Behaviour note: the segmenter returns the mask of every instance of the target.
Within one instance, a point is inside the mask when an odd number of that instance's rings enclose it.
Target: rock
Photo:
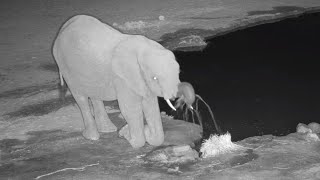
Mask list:
[[[165,138],[164,136],[164,141],[163,145],[189,145],[194,148],[194,143],[202,138],[202,128],[198,125],[184,121],[180,120],[175,120],[169,117],[162,117],[162,120],[164,132]]]
[[[165,20],[165,17],[161,15],[159,17],[160,22],[161,21]]]
[[[199,158],[199,156],[198,152],[193,149],[188,145],[181,145],[177,146],[169,146],[156,148],[156,149],[146,154],[145,159],[148,161],[158,162],[168,164],[177,163],[181,164],[182,163],[191,162],[189,161],[194,161]]]
[[[318,141],[320,140],[319,137],[318,133],[320,132],[320,125],[317,123],[313,122],[308,125],[302,124],[304,123],[299,123],[297,126],[297,133],[303,134],[303,138],[307,141],[309,142],[312,141]]]
[[[319,141],[320,140],[318,135],[315,133],[308,133],[307,132],[306,137],[305,139],[310,142],[311,141]]]
[[[312,133],[312,130],[306,125],[302,123],[300,123],[298,124],[296,130],[297,128],[297,133]]]
[[[320,133],[320,124],[315,122],[311,122],[313,123],[309,123],[308,126],[312,131],[314,133]]]

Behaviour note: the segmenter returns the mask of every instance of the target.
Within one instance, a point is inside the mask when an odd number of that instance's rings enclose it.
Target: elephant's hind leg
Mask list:
[[[98,131],[101,132],[107,133],[109,132],[113,132],[117,131],[117,127],[112,123],[105,110],[103,102],[104,101],[91,99],[93,106],[95,118],[96,124],[97,122]]]
[[[85,129],[83,131],[83,136],[87,139],[94,140],[98,140],[99,138],[99,134],[98,132],[96,123],[91,113],[91,111],[89,105],[88,97],[84,96],[74,92],[72,92],[73,96],[75,99],[79,107],[82,114]]]

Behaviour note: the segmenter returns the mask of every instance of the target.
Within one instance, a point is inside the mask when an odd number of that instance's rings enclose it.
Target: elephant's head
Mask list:
[[[146,98],[149,96],[159,96],[165,99],[171,108],[175,110],[174,106],[170,103],[170,99],[177,97],[184,100],[189,97],[189,95],[183,96],[185,88],[185,86],[180,86],[179,74],[180,70],[179,65],[175,59],[174,54],[156,42],[141,36],[129,36],[120,42],[116,49],[113,57],[112,66],[114,72],[123,79],[134,92],[139,95]],[[192,103],[195,100],[189,99],[188,104]]]

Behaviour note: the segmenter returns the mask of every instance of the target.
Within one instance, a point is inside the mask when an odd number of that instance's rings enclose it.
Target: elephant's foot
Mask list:
[[[106,133],[113,132],[117,131],[117,127],[112,123],[106,111],[104,106],[103,101],[99,100],[91,99],[94,111],[95,119],[98,129],[99,133],[100,132]]]
[[[161,144],[165,141],[164,140],[163,132],[158,135],[156,133],[152,133],[152,132],[149,126],[147,125],[145,125],[144,133],[145,133],[146,140],[150,145],[154,146],[158,146],[163,145]]]
[[[123,138],[127,139],[131,138],[129,130],[128,124],[127,124],[121,128],[119,132],[119,136],[121,137],[125,137]]]
[[[82,133],[85,138],[91,140],[98,140],[100,137],[99,132],[94,128],[86,128]]]
[[[117,131],[117,127],[110,121],[110,123],[107,122],[102,124],[99,126],[98,127],[98,131],[104,133],[116,132]]]
[[[145,139],[143,138],[138,138],[131,136],[129,129],[129,127],[127,123],[126,125],[121,128],[119,132],[119,136],[122,137],[123,137],[130,143],[133,148],[139,148],[144,146],[145,144]]]

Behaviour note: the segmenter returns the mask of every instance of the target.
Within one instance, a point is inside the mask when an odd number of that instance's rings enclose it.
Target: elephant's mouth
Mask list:
[[[175,111],[177,110],[175,109],[181,106],[179,105],[183,105],[186,104],[189,109],[193,110],[192,104],[195,102],[195,97],[196,95],[193,87],[190,83],[186,82],[181,82],[178,86],[178,91],[176,95],[174,97],[179,99],[177,101],[176,99],[176,104],[175,108],[171,103],[170,100],[165,98],[169,106]]]
[[[187,104],[188,108],[192,110],[193,110],[192,104],[195,102],[195,97],[196,95],[193,87],[190,83],[186,82],[180,82],[178,86],[178,91],[172,95],[167,95],[166,97],[166,94],[163,96],[170,108],[171,108],[175,111],[176,111],[176,107],[173,106],[170,100],[171,97],[174,98],[178,98],[178,104]]]

